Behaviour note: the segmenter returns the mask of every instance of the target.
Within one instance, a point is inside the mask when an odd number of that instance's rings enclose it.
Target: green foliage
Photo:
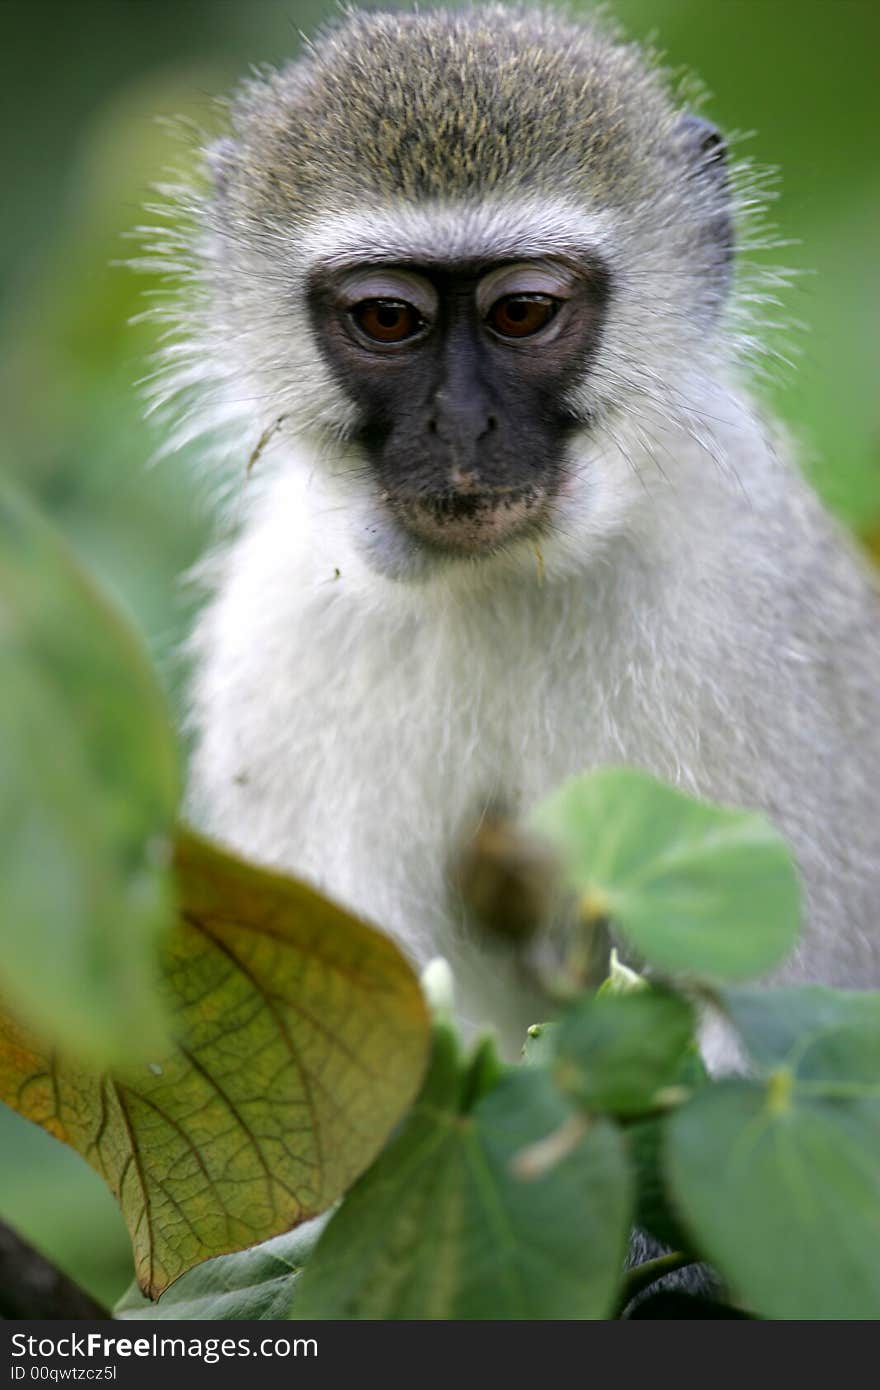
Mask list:
[[[130,1231],[139,1284],[158,1304],[129,1293],[119,1317],[556,1319],[613,1317],[672,1268],[708,1260],[727,1290],[720,1314],[784,1318],[874,1318],[880,1308],[880,996],[813,987],[761,990],[738,983],[769,968],[794,941],[800,894],[788,849],[761,817],[701,803],[633,769],[604,769],[565,784],[531,818],[559,855],[560,883],[550,896],[573,907],[558,1018],[529,1030],[523,1066],[503,1066],[487,1038],[466,1058],[448,1016],[448,969],[434,965],[427,978],[438,1009],[429,1070],[430,1023],[420,983],[389,939],[301,883],[248,864],[181,830],[172,864],[150,852],[168,834],[176,793],[175,741],[139,644],[44,524],[5,493],[0,506],[1,642],[10,676],[0,702],[17,736],[6,758],[0,973],[16,1017],[0,1008],[0,1097],[83,1155],[115,1193]],[[697,1020],[705,1010],[721,1015],[753,1063],[746,1078],[710,1080],[696,1051]],[[611,975],[598,991],[583,989],[581,968],[599,924],[653,967],[644,978],[612,954]],[[623,1274],[627,1234],[634,1220],[674,1250]],[[709,1304],[655,1292],[641,1316],[708,1316]],[[50,959],[40,980],[20,974],[37,952]],[[120,998],[137,1044],[124,1046]],[[324,1227],[309,1220],[340,1203]],[[149,1021],[167,1018],[170,1042]]]
[[[436,1031],[434,1060],[425,1087],[403,1131],[351,1193],[325,1232],[294,1296],[295,1318],[453,1318],[484,1319],[601,1318],[610,1312],[623,1258],[631,1208],[631,1182],[619,1134],[600,1117],[578,1134],[569,1151],[547,1172],[528,1173],[517,1167],[517,1158],[572,1120],[570,1109],[544,1069],[510,1071],[470,1109],[466,1105],[474,1087],[449,1030]]]
[[[655,990],[620,995],[607,994],[584,998],[566,1015],[556,1036],[556,1063],[554,1071],[559,1086],[585,1108],[632,1116],[658,1107],[661,1088],[672,1083],[687,1051],[691,1048],[694,1025],[693,1012],[686,999],[672,993]]]
[[[133,1260],[128,1232],[116,1201],[97,1173],[77,1153],[0,1102],[0,1220],[13,1227],[96,1300],[109,1307],[133,1278]]]
[[[142,1059],[164,1040],[163,1015],[157,994],[144,984],[153,971],[158,941],[171,925],[170,834],[177,808],[178,776],[176,745],[156,679],[137,638],[56,535],[14,491],[0,479],[0,727],[0,992],[52,1040],[98,1063]]]
[[[695,1097],[670,1124],[667,1163],[671,1191],[706,1252],[727,1274],[734,1288],[771,1318],[876,1318],[880,1312],[880,1267],[876,1255],[880,1238],[880,993],[853,994],[817,986],[766,991],[724,990],[718,999],[765,1078],[758,1081],[725,1081]]]
[[[798,928],[799,894],[791,850],[761,815],[704,804],[634,768],[611,768],[567,782],[534,812],[531,823],[555,845],[565,861],[567,881],[580,898],[585,917],[611,919],[649,965],[677,974],[726,979],[750,978],[772,967],[792,949]]]
[[[875,1319],[880,1311],[880,1267],[877,1256],[880,1233],[880,1087],[872,1099],[842,1100],[835,1094],[800,1090],[783,1071],[761,1085],[744,1081],[721,1082],[704,1091],[681,1110],[669,1127],[666,1169],[670,1190],[700,1248],[725,1275],[743,1303],[772,1319]]]
[[[567,850],[567,880],[595,895],[594,847],[584,830],[602,824],[611,868],[599,878],[612,928],[629,924],[632,896],[615,889],[640,869],[639,947],[652,960],[676,936],[667,875],[657,865],[674,863],[678,900],[686,905],[684,937],[705,978],[675,943],[682,970],[651,983],[615,962],[608,989],[574,998],[555,1023],[530,1029],[521,1068],[500,1068],[485,1045],[464,1062],[448,1023],[437,1024],[433,1063],[421,1094],[399,1133],[343,1200],[296,1280],[284,1285],[296,1318],[506,1318],[605,1317],[669,1269],[701,1259],[712,1261],[733,1302],[715,1304],[664,1293],[643,1304],[637,1316],[869,1317],[878,1305],[876,1258],[880,1196],[877,997],[808,987],[770,992],[716,985],[722,966],[736,978],[767,961],[752,933],[740,954],[718,949],[716,916],[738,921],[745,900],[743,846],[758,846],[760,868],[751,911],[790,936],[798,893],[788,858],[769,828],[752,817],[696,803],[642,775],[616,769],[580,779],[538,811],[536,819]],[[754,1079],[711,1081],[693,1044],[697,1003],[724,1013],[760,1068]],[[622,1242],[633,1213],[639,1224],[680,1253],[623,1274]],[[200,1273],[219,1297],[226,1261],[220,1259]],[[711,881],[701,914],[686,881],[690,870],[701,889]],[[257,1276],[241,1300],[262,1297]],[[232,1298],[226,1310],[255,1305]]]
[[[846,1093],[867,1098],[880,1094],[880,993],[868,991],[856,994],[821,986],[804,986],[767,992],[743,988],[718,991],[717,1004],[730,1019],[755,1063],[763,1068],[785,1065],[794,1071],[799,1080],[842,1084]]]

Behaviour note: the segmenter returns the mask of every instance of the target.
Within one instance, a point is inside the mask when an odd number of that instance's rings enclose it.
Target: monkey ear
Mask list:
[[[727,144],[721,132],[709,121],[692,113],[686,113],[676,122],[675,133],[686,158],[689,178],[699,182],[705,191],[703,202],[705,207],[704,232],[707,246],[711,248],[711,262],[715,275],[715,291],[719,302],[725,298],[730,285],[734,247],[734,234],[730,182],[727,158]]]

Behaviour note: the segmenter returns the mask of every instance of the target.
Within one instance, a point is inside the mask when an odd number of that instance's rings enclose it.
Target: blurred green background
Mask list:
[[[30,491],[131,613],[147,638],[173,698],[177,691],[178,645],[189,620],[188,599],[178,580],[203,546],[209,522],[184,458],[151,463],[161,438],[142,418],[135,382],[146,370],[156,329],[127,323],[144,306],[142,281],[113,262],[132,253],[122,234],[138,222],[149,184],[180,158],[179,144],[156,117],[182,115],[213,128],[220,119],[213,103],[252,64],[283,62],[332,7],[326,4],[276,0],[6,0],[0,7],[0,102],[4,104],[0,225],[0,463]],[[672,67],[698,72],[713,96],[705,111],[726,129],[755,133],[738,151],[783,171],[773,219],[793,244],[764,258],[808,271],[786,296],[785,315],[798,326],[780,337],[782,350],[798,347],[794,368],[781,371],[761,391],[800,439],[805,466],[829,504],[865,538],[880,536],[880,400],[877,389],[880,312],[880,167],[877,155],[880,4],[866,0],[620,0],[608,7],[632,37],[655,41]],[[127,1238],[113,1203],[100,1182],[74,1154],[0,1106],[0,1218],[7,1219],[95,1293],[112,1300],[131,1277]]]

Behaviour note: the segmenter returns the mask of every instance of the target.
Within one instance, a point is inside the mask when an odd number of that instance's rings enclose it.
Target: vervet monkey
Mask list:
[[[238,473],[239,530],[209,561],[212,594],[195,631],[193,807],[206,829],[254,859],[301,874],[393,934],[416,963],[440,953],[452,962],[463,1021],[496,1026],[513,1052],[538,1011],[515,973],[468,924],[446,872],[461,830],[487,805],[528,808],[570,774],[608,764],[635,764],[708,799],[763,809],[793,843],[809,896],[804,940],[783,978],[880,986],[879,614],[867,568],[794,468],[781,434],[749,400],[745,363],[756,332],[739,307],[732,257],[749,192],[728,169],[723,140],[703,119],[679,111],[651,60],[592,25],[502,6],[454,13],[349,15],[286,68],[247,81],[232,106],[230,133],[208,149],[211,189],[192,198],[193,232],[168,258],[189,271],[170,386],[196,390],[203,422],[225,438]]]

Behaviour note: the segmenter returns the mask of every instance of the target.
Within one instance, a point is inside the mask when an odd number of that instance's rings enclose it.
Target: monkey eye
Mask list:
[[[416,337],[425,329],[426,323],[416,307],[406,301],[389,298],[374,298],[360,301],[349,310],[350,316],[361,333],[376,343],[395,345]]]
[[[561,302],[550,296],[532,293],[520,293],[502,296],[493,303],[486,316],[486,322],[493,332],[504,338],[521,339],[537,334],[548,325],[558,311]]]

